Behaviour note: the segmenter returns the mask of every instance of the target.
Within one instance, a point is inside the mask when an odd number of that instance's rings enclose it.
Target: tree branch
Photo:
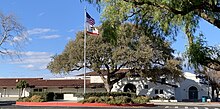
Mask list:
[[[111,72],[111,75],[113,75],[123,67],[129,63],[127,62],[124,63],[120,65],[118,66],[120,67],[113,69],[115,70]]]
[[[198,15],[199,16],[208,22],[212,24],[218,28],[220,29],[220,20],[210,16],[204,12],[200,12],[196,11]]]
[[[110,80],[110,84],[113,84],[124,78],[126,75],[126,73],[121,73],[116,75],[120,75],[118,76],[117,77],[117,78],[111,81]]]
[[[217,19],[210,15],[207,15],[204,11],[216,12],[220,12],[220,7],[216,6],[218,5],[213,2],[215,1],[212,1],[212,4],[211,4],[206,1],[203,1],[205,2],[198,4],[200,5],[195,5],[193,4],[189,6],[185,6],[183,9],[185,10],[178,10],[174,8],[164,4],[160,4],[154,3],[150,1],[140,1],[132,0],[134,1],[128,0],[124,0],[125,2],[129,2],[134,4],[135,5],[142,5],[146,4],[152,6],[162,9],[164,9],[171,12],[175,14],[178,14],[185,15],[193,11],[197,12],[198,15],[205,20],[214,25],[220,29],[220,20]],[[204,12],[201,12],[202,11]]]

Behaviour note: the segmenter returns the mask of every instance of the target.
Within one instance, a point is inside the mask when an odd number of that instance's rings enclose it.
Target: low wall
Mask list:
[[[78,107],[109,107],[122,106],[126,106],[124,107],[129,106],[127,107],[134,106],[138,106],[151,107],[155,105],[151,103],[147,104],[128,104],[114,105],[103,103],[85,103],[69,102],[16,102],[16,105],[21,106],[60,106],[64,107],[62,106],[69,107],[67,106]]]

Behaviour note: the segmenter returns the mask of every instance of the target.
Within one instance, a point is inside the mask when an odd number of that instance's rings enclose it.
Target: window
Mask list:
[[[166,78],[162,78],[161,81],[163,83],[161,84],[166,83]]]
[[[161,88],[160,93],[160,94],[164,94],[163,90]]]
[[[148,85],[144,85],[144,89],[148,89]]]
[[[158,94],[158,90],[156,88],[155,90],[155,94]]]
[[[35,89],[32,91],[37,92],[38,92],[38,89]]]
[[[36,92],[43,92],[43,89],[41,88],[37,88],[32,91]]]
[[[44,90],[41,88],[37,90],[40,92],[42,92]]]

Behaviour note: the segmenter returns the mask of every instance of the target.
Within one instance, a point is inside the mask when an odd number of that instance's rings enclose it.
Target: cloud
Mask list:
[[[26,68],[30,69],[28,68],[34,68],[34,65],[30,64],[26,65],[22,65],[21,67]]]
[[[29,35],[36,35],[50,32],[54,32],[55,30],[54,29],[46,28],[35,28],[27,31]]]
[[[44,52],[35,52],[29,51],[27,52],[22,52],[18,53],[21,55],[21,58],[12,60],[8,63],[13,64],[15,64],[20,66],[20,67],[32,70],[42,70],[46,69],[47,65],[51,60],[51,58],[53,55],[52,53]]]
[[[42,16],[45,15],[45,12],[42,12],[37,15],[40,17]]]
[[[69,32],[75,32],[75,29],[71,29],[69,30],[67,31]]]
[[[39,38],[44,39],[55,39],[61,37],[60,35],[45,35],[47,36],[42,36]]]

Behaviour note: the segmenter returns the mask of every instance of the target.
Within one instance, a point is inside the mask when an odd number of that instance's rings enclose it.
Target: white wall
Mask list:
[[[13,87],[7,87],[6,89],[0,88],[0,97],[19,97],[19,90],[21,89],[17,89]],[[21,91],[20,90],[20,92],[21,92]]]
[[[157,91],[163,90],[164,96],[169,97],[174,96],[175,92],[174,94],[174,88],[170,86],[161,84],[159,83],[153,83],[143,79],[139,78],[125,78],[123,79],[117,83],[116,82],[113,86],[112,92],[123,92],[124,90],[124,86],[129,83],[130,83],[136,86],[136,94],[139,95],[144,95],[152,97],[156,96],[159,94],[155,94],[155,89],[159,90]],[[144,89],[144,85],[148,85],[148,89]]]
[[[90,76],[90,83],[103,83],[103,81],[100,76]]]
[[[185,99],[189,99],[189,88],[193,86],[197,88],[198,92],[198,99],[201,99],[203,95],[204,96],[207,96],[208,92],[208,85],[201,84],[199,83],[199,79],[195,77],[195,74],[185,74],[186,79],[180,81],[178,89],[177,87],[175,91],[176,95],[176,99],[179,101],[181,101]]]

